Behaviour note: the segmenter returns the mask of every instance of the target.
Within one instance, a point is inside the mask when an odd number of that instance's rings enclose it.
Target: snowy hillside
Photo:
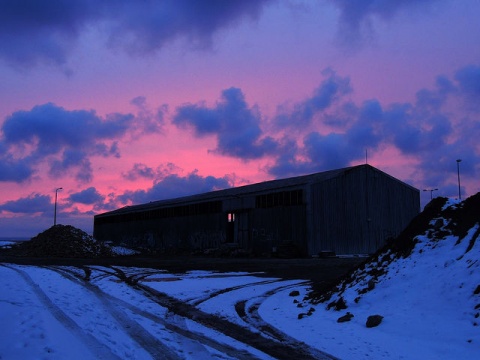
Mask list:
[[[404,232],[395,243],[388,246],[360,268],[352,273],[328,294],[308,293],[309,300],[298,303],[297,317],[303,318],[295,322],[295,315],[287,309],[278,309],[273,317],[266,312],[262,314],[275,325],[281,327],[282,317],[289,317],[292,325],[282,328],[292,335],[300,333],[305,334],[304,341],[343,359],[480,359],[480,193],[461,203],[457,203],[439,198],[434,200],[430,205]],[[370,315],[380,315],[381,324],[377,327],[367,328],[366,321]],[[311,301],[315,304],[314,311],[305,312],[312,307]]]

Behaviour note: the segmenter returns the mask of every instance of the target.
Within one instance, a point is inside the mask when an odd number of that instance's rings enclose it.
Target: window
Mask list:
[[[256,208],[268,208],[282,206],[288,206],[303,205],[303,190],[291,190],[293,191],[288,191],[272,193],[260,195],[256,196]]]
[[[135,212],[128,212],[121,214],[117,214],[95,217],[95,224],[97,225],[111,223],[122,223],[131,221],[152,220],[173,217],[193,216],[198,215],[220,213],[222,210],[222,201],[212,201],[210,202],[196,203],[187,205],[171,206],[162,207],[157,209],[145,210],[138,210]]]

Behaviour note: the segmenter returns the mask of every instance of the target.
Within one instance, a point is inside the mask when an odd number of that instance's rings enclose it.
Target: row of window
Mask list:
[[[103,217],[96,217],[95,220],[96,225],[107,223],[120,223],[132,221],[141,221],[150,220],[173,217],[179,217],[218,213],[222,212],[222,205],[221,201],[213,201],[211,202],[198,203],[187,205],[161,208],[157,209],[135,212]]]
[[[304,203],[303,196],[303,192],[300,188],[299,190],[286,191],[266,194],[256,196],[256,208],[268,208],[282,206],[289,206],[300,205]]]
[[[197,203],[193,204],[169,207],[155,209],[115,215],[95,218],[95,225],[107,223],[122,223],[132,221],[144,221],[165,218],[191,216],[203,214],[222,213],[222,201],[212,201],[210,202]],[[255,196],[255,208],[265,208],[300,205],[304,204],[303,191],[299,190],[287,191],[266,194]],[[228,222],[234,222],[234,214],[230,213],[227,218]]]

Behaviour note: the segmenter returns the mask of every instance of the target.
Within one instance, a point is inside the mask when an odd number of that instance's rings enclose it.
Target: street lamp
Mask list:
[[[61,186],[60,188],[56,188],[55,193],[55,199],[54,216],[54,227],[56,224],[56,218],[57,202],[57,197],[58,191],[63,189]]]
[[[457,168],[458,184],[458,188],[459,200],[461,200],[461,191],[460,178],[459,165],[462,160],[460,159],[458,159],[456,160],[457,164]]]
[[[437,191],[439,189],[437,188],[433,189],[425,189],[422,191],[430,191],[431,197],[431,201],[433,198],[433,191]]]

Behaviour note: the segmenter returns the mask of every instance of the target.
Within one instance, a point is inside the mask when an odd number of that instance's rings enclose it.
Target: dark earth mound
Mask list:
[[[200,270],[224,272],[254,272],[261,276],[275,277],[289,279],[303,279],[323,284],[329,283],[337,279],[351,268],[363,261],[362,257],[340,258],[301,258],[293,259],[210,257],[194,255],[162,255],[142,254],[123,256],[115,255],[108,246],[98,242],[85,232],[71,226],[57,225],[33,237],[31,240],[13,245],[9,248],[0,249],[0,262],[6,262],[29,265],[48,265],[81,266],[88,265],[140,267],[161,269],[176,273],[182,273],[192,270]]]
[[[2,253],[6,255],[24,257],[71,258],[100,258],[113,256],[112,251],[102,243],[97,241],[91,236],[79,229],[69,225],[55,225],[34,237],[31,240],[15,244],[8,249],[3,250]]]

